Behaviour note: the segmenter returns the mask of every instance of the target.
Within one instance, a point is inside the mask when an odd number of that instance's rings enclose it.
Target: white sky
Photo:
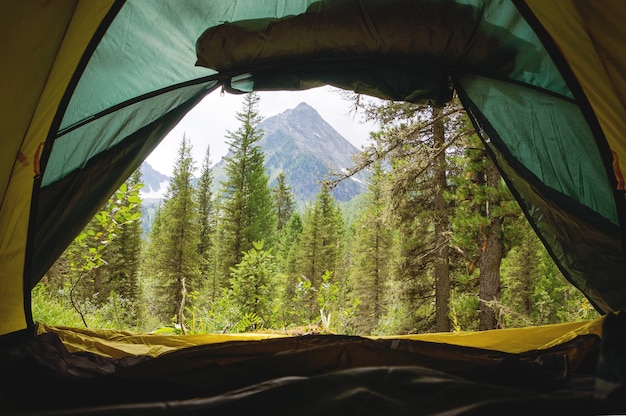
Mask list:
[[[192,154],[198,175],[208,144],[210,144],[211,161],[214,165],[227,153],[228,147],[225,143],[226,131],[234,131],[240,126],[235,117],[236,112],[242,110],[243,95],[224,94],[220,95],[219,91],[214,91],[188,113],[149,156],[146,161],[157,171],[171,176],[174,164],[178,156],[178,152],[183,134],[191,140]],[[305,102],[315,109],[320,115],[344,137],[359,149],[369,141],[369,133],[378,129],[373,123],[366,124],[362,122],[360,117],[350,114],[350,103],[342,97],[341,90],[330,87],[323,87],[304,91],[260,92],[259,113],[265,119],[297,106],[300,102]]]

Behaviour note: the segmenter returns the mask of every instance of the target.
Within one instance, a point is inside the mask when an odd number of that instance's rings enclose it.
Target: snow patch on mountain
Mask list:
[[[159,188],[155,189],[147,187],[142,188],[140,195],[142,199],[164,199],[168,189],[169,184],[169,180],[164,180],[159,183]]]

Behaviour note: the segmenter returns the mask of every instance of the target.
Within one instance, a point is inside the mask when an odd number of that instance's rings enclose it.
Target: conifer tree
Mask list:
[[[592,319],[598,316],[588,300],[581,292],[573,288],[559,270],[543,244],[520,211],[520,218],[506,228],[508,237],[514,231],[516,240],[503,260],[501,269],[502,281],[502,292],[501,319],[498,324],[502,327],[519,327],[531,325],[541,325],[561,323]]]
[[[273,190],[274,201],[276,209],[277,223],[277,229],[278,231],[282,230],[289,220],[294,212],[295,208],[294,196],[290,186],[286,182],[286,175],[282,170],[277,177],[277,182],[276,186]]]
[[[127,226],[126,231],[131,230],[130,224],[137,221],[140,216],[138,205],[141,201],[138,196],[139,186],[136,182],[131,186],[125,181],[108,200],[82,231],[72,242],[51,268],[45,280],[55,292],[63,293],[68,298],[71,308],[79,314],[84,325],[88,328],[88,316],[93,314],[98,308],[102,309],[111,298],[110,293],[114,291],[112,313],[116,314],[114,326],[121,328],[126,322],[119,317],[127,314],[130,321],[136,317],[131,309],[125,310],[127,305],[118,303],[120,290],[127,296],[134,298],[137,294],[134,285],[134,275],[120,276],[116,274],[124,267],[124,254],[120,248],[122,245],[113,246],[113,242],[124,232],[123,228]],[[130,239],[126,239],[125,245],[135,256],[137,247],[130,244]],[[133,269],[135,260],[130,254],[125,258],[129,259],[129,269]],[[109,263],[113,263],[111,268],[107,273],[101,269]],[[120,289],[115,285],[120,282]]]
[[[450,225],[448,204],[444,196],[448,189],[448,170],[446,158],[445,124],[443,117],[443,109],[439,107],[434,107],[432,112],[433,124],[433,174],[433,200],[434,218],[433,222],[434,234],[434,244],[435,256],[433,262],[435,285],[435,331],[440,332],[450,332],[449,310],[450,292],[450,278],[449,237]]]
[[[214,272],[212,255],[213,240],[213,236],[216,222],[214,204],[212,196],[213,175],[211,167],[210,146],[208,146],[204,157],[196,195],[198,214],[198,224],[199,238],[198,251],[201,261],[200,270],[203,282],[208,284],[207,288],[210,293],[210,297],[213,301],[217,295],[218,288],[217,281],[217,277]]]
[[[196,214],[197,210],[194,197],[194,189],[191,182],[194,170],[193,161],[191,154],[191,146],[187,138],[183,136],[174,168],[173,176],[168,189],[167,194],[159,215],[159,223],[157,228],[151,235],[150,245],[153,253],[158,253],[154,261],[154,265],[160,278],[158,298],[161,305],[161,317],[166,320],[175,317],[181,330],[185,331],[185,310],[188,292],[199,289],[200,263],[200,257],[198,253],[199,238],[196,223]]]
[[[333,273],[335,279],[341,281],[343,277],[340,268],[342,256],[344,229],[343,216],[327,186],[322,186],[316,197],[315,203],[306,210],[303,221],[303,230],[301,236],[299,249],[298,262],[296,267],[298,276],[308,281],[313,290],[319,289],[323,275],[327,272]],[[306,301],[309,311],[309,319],[317,316],[312,292]]]
[[[238,308],[239,315],[255,325],[258,320],[265,326],[270,327],[274,321],[273,312],[277,295],[277,280],[276,263],[273,257],[272,250],[264,250],[263,242],[253,242],[253,248],[245,252],[240,263],[231,270],[230,284],[231,288],[230,295],[234,305]],[[258,329],[253,327],[243,329]]]
[[[220,241],[219,254],[221,275],[226,280],[230,274],[230,269],[241,261],[243,253],[251,249],[254,241],[264,241],[265,248],[271,248],[274,242],[274,232],[276,225],[276,217],[272,195],[268,183],[268,177],[264,168],[264,154],[258,142],[262,137],[262,132],[254,129],[261,120],[258,110],[259,97],[255,92],[246,94],[242,110],[235,115],[241,125],[236,131],[228,133],[229,154],[226,158],[225,170],[227,178],[221,185],[220,196],[220,218],[219,227]]]
[[[402,287],[403,298],[410,304],[408,309],[415,311],[414,322],[401,330],[424,331],[430,330],[447,331],[450,327],[448,312],[450,287],[449,214],[450,208],[445,196],[448,191],[448,154],[451,144],[466,132],[459,128],[459,116],[461,108],[458,102],[454,101],[443,108],[393,102],[365,107],[365,113],[368,118],[378,121],[383,127],[382,131],[372,136],[374,143],[362,151],[354,168],[349,175],[382,159],[386,159],[392,168],[388,177],[389,197],[386,211],[397,228],[394,278],[398,279],[398,287]],[[435,305],[435,311],[428,309],[433,300]]]
[[[116,233],[116,237],[107,246],[103,254],[106,258],[106,265],[100,269],[102,297],[106,298],[112,293],[118,295],[124,303],[124,312],[120,315],[125,323],[130,324],[138,319],[138,303],[139,299],[138,286],[138,277],[142,239],[141,221],[137,219],[121,225]],[[127,206],[132,206],[129,213],[138,219],[141,211],[141,199],[138,194],[141,186],[141,172],[138,168],[122,186],[125,191],[120,193],[121,199],[118,203]]]
[[[161,247],[155,242],[161,241],[161,229],[162,205],[159,205],[155,211],[151,227],[142,251],[142,258],[139,276],[140,291],[142,299],[141,306],[141,316],[144,317],[144,322],[150,325],[161,325],[161,321],[171,318],[163,310],[159,297],[163,291],[159,289],[160,283],[164,281],[163,274],[159,264],[163,263]]]
[[[390,162],[391,169],[387,177],[389,196],[385,211],[396,231],[394,242],[393,277],[396,282],[393,286],[402,292],[393,297],[405,304],[412,313],[402,321],[397,322],[396,332],[421,332],[431,330],[435,327],[435,314],[432,306],[435,300],[435,282],[432,264],[435,254],[435,236],[433,224],[433,186],[434,147],[432,143],[432,118],[428,108],[407,104],[390,103],[379,109],[378,116],[382,122],[386,122],[381,132],[376,137],[376,147],[382,149],[385,156]]]
[[[297,268],[300,241],[303,228],[302,217],[296,210],[287,223],[280,232],[276,247],[276,257],[278,269],[282,274],[283,278],[282,285],[282,307],[284,312],[282,317],[285,324],[296,323],[288,311],[293,311],[295,308],[293,300],[296,295],[295,290],[298,281]]]
[[[350,286],[352,290],[352,298],[359,300],[360,306],[356,314],[355,327],[360,333],[371,334],[384,312],[384,290],[385,284],[391,273],[391,254],[393,239],[393,233],[388,224],[385,223],[383,213],[385,209],[384,181],[384,174],[380,161],[374,164],[363,211],[356,221],[354,242],[350,253],[353,260],[350,275]]]
[[[479,302],[478,306],[479,330],[494,329],[499,327],[499,307],[501,299],[501,285],[500,266],[507,249],[504,242],[507,234],[507,221],[511,218],[518,218],[521,214],[519,206],[502,180],[496,167],[489,159],[485,150],[476,135],[467,136],[467,142],[465,146],[464,173],[455,179],[457,184],[454,196],[456,208],[453,220],[453,229],[456,246],[469,263],[470,270],[478,269]]]
[[[533,296],[537,278],[540,273],[541,261],[541,243],[530,226],[519,221],[515,228],[521,229],[520,242],[513,247],[507,256],[505,265],[503,260],[502,287],[502,303],[506,305],[507,312],[503,318],[504,322],[499,322],[500,327],[519,326],[527,326],[531,324],[533,312],[537,308],[533,303]]]
[[[282,229],[279,234],[275,250],[279,265],[280,270],[284,273],[290,275],[294,275],[296,272],[296,262],[298,258],[298,249],[303,229],[303,222],[302,217],[299,212],[295,211],[291,216],[289,220]]]

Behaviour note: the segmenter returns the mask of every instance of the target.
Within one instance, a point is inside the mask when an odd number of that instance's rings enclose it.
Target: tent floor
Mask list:
[[[274,414],[397,414],[452,415],[519,413],[626,414],[623,381],[626,367],[624,317],[620,316],[610,321],[614,328],[600,339],[597,335],[582,335],[551,348],[515,354],[483,349],[404,339],[375,339],[337,335],[308,335],[252,341],[233,341],[185,348],[156,357],[132,356],[116,359],[88,352],[69,352],[56,334],[28,335],[0,345],[0,365],[3,388],[0,394],[0,413],[20,415],[58,415],[62,414],[101,415],[189,415],[223,412],[265,411]],[[608,384],[612,393],[601,399],[596,396]]]

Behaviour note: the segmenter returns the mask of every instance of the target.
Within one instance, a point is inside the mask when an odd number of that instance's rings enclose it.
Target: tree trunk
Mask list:
[[[503,217],[494,217],[491,208],[500,202],[497,198],[489,198],[486,203],[485,210],[485,214],[489,221],[482,233],[479,283],[480,287],[479,292],[479,329],[484,330],[495,329],[499,327],[497,310],[496,305],[500,300],[501,296],[500,275],[500,267],[503,254],[503,234],[502,229],[503,221]],[[495,165],[489,164],[486,169],[486,185],[492,188],[496,188],[500,179],[500,175]]]
[[[435,218],[434,225],[436,253],[434,263],[434,269],[436,285],[435,295],[436,299],[436,332],[450,332],[450,326],[449,312],[450,286],[449,244],[446,234],[449,229],[449,221],[444,193],[447,187],[445,144],[444,125],[441,108],[433,108],[433,127],[434,149],[436,153],[434,164],[434,204]]]
[[[180,327],[182,335],[186,335],[186,333],[184,311],[186,300],[187,291],[185,281],[185,277],[180,278],[181,294],[181,300],[179,305],[178,316],[178,323]]]

